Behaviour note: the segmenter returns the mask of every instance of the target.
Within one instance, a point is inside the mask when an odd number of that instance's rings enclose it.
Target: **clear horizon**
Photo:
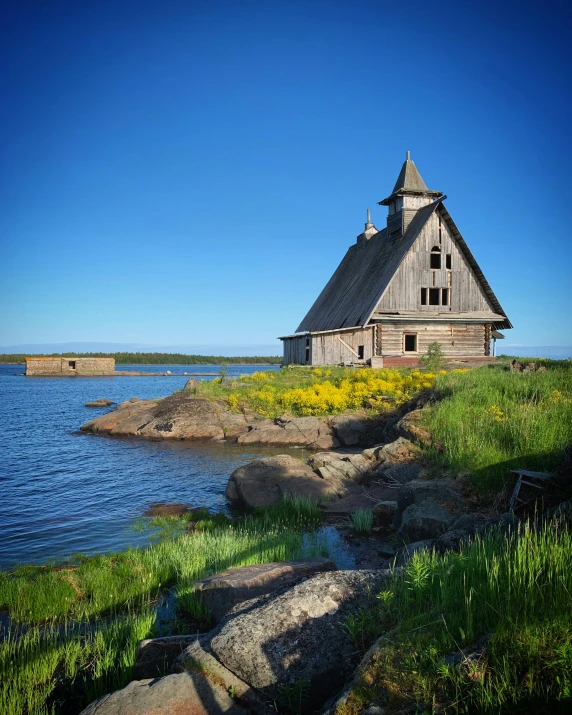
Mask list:
[[[5,71],[0,81],[4,141],[0,147],[3,200],[0,210],[0,341],[6,345],[93,342],[169,345],[274,346],[281,352],[277,336],[293,333],[364,225],[368,206],[378,229],[385,225],[386,210],[376,204],[391,191],[408,149],[427,185],[448,195],[446,205],[514,327],[504,334],[512,346],[572,346],[571,248],[565,195],[568,187],[571,46],[568,41],[567,5],[556,0],[550,13],[533,1],[467,4],[445,0],[436,11],[418,0],[403,7],[373,1],[243,3],[170,0],[159,7],[149,0],[83,4],[65,0],[29,0],[0,7],[0,51]]]

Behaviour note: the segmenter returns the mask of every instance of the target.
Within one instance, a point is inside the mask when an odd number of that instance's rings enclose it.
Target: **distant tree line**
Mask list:
[[[189,355],[177,353],[159,353],[123,352],[111,353],[90,352],[86,353],[57,353],[36,355],[16,354],[0,354],[0,363],[24,363],[27,356],[34,357],[114,357],[117,364],[171,364],[186,365],[209,364],[215,365],[226,364],[281,364],[282,360],[281,356],[248,356],[236,357],[196,355]]]

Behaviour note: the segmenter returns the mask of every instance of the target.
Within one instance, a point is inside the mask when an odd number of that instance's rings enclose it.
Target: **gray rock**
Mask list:
[[[439,553],[444,553],[447,551],[458,551],[462,543],[467,542],[470,538],[471,535],[469,531],[461,529],[450,529],[450,530],[441,535],[435,542],[435,546]]]
[[[231,698],[224,688],[201,674],[193,672],[177,673],[158,679],[133,681],[124,688],[95,701],[82,711],[81,715],[209,715],[227,713],[231,715],[244,715],[248,711]]]
[[[260,564],[230,569],[199,581],[194,586],[195,591],[201,592],[203,604],[210,610],[215,622],[219,622],[222,618],[232,611],[233,607],[237,604],[294,584],[317,573],[336,570],[336,565],[333,561],[323,558],[314,558],[287,562]]]
[[[249,712],[255,715],[275,715],[275,709],[256,691],[230,671],[215,658],[210,651],[209,642],[210,638],[209,634],[203,634],[195,637],[195,639],[176,660],[173,666],[173,672],[182,673],[188,671],[202,674],[220,684],[228,691],[232,691],[235,698],[248,706]]]
[[[455,480],[445,478],[441,479],[418,479],[408,483],[407,487],[413,494],[415,502],[420,502],[426,499],[430,499],[436,502],[447,505],[448,509],[453,510],[458,510],[464,503],[460,490],[460,486]]]
[[[339,442],[335,437],[330,426],[316,417],[302,417],[294,418],[285,421],[279,420],[274,421],[266,420],[253,424],[249,431],[239,436],[237,441],[241,444],[261,444],[277,446],[302,446],[307,448],[328,450],[339,446]]]
[[[348,616],[366,606],[371,595],[379,590],[386,579],[391,575],[391,571],[339,571],[317,575],[283,593],[279,593],[257,608],[229,619],[211,639],[210,646],[218,660],[241,679],[272,699],[280,700],[286,687],[302,682],[307,683],[308,709],[318,707],[342,684],[359,660],[359,655],[344,626]]]
[[[377,502],[373,508],[373,512],[376,525],[383,527],[388,530],[394,529],[398,527],[401,512],[398,501],[394,500],[382,500]]]
[[[355,415],[342,414],[336,416],[329,421],[337,438],[341,444],[348,447],[366,443],[368,433],[370,430],[366,421]]]
[[[299,495],[318,501],[325,498],[348,495],[352,489],[359,490],[359,486],[349,480],[320,478],[309,466],[289,455],[280,455],[261,459],[240,467],[231,474],[226,489],[226,496],[233,506],[246,509],[262,506],[267,506],[278,503],[287,494]]]
[[[389,464],[385,463],[380,466],[376,472],[376,476],[378,475],[382,478],[387,478],[388,480],[398,482],[402,484],[406,484],[415,480],[419,479],[423,472],[425,471],[422,465],[417,463],[399,464]]]
[[[184,388],[182,389],[187,390],[194,392],[196,392],[197,388],[199,387],[200,383],[196,378],[190,378],[185,384]]]
[[[141,680],[161,676],[169,672],[175,660],[190,644],[196,640],[196,635],[182,636],[174,636],[143,640],[139,643],[133,675],[134,680]]]
[[[396,464],[408,464],[418,461],[418,454],[416,449],[412,442],[400,436],[398,439],[379,448],[376,455],[378,461]]]
[[[453,519],[449,513],[443,509],[440,505],[429,499],[424,499],[423,501],[408,506],[404,511],[401,518],[401,525],[398,532],[401,536],[405,536],[412,542],[436,538],[451,526]]]
[[[423,424],[425,413],[421,408],[408,413],[396,424],[395,428],[400,435],[409,440],[429,446],[432,442],[432,436],[429,430]]]
[[[249,423],[245,415],[230,412],[225,404],[195,397],[188,391],[182,391],[160,400],[151,400],[122,403],[119,408],[90,421],[81,427],[82,431],[114,435],[137,436],[153,439],[183,439],[187,440],[235,438],[248,430]]]

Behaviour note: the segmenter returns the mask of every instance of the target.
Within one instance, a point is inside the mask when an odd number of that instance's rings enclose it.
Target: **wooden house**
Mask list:
[[[441,192],[428,189],[408,152],[392,193],[378,204],[388,207],[387,226],[379,231],[371,222],[369,209],[364,231],[357,238],[299,326],[295,334],[282,337],[284,349],[284,364],[326,365],[331,364],[370,364],[374,366],[414,366],[432,342],[439,343],[446,357],[451,359],[478,360],[494,359],[490,354],[491,337],[504,337],[497,331],[513,327],[444,204],[446,197]]]

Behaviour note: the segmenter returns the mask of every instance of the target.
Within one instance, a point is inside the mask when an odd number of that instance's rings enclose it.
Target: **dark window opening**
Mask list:
[[[68,361],[69,367],[71,369],[76,369],[76,361]]]
[[[305,344],[305,362],[308,363],[310,362],[310,339],[306,337]]]
[[[421,288],[421,305],[427,305],[427,288]]]
[[[442,289],[442,297],[441,304],[445,306],[449,305],[448,304],[448,301],[449,293],[448,289]]]
[[[451,254],[446,254],[446,269],[451,269]]]
[[[439,305],[439,295],[440,289],[438,288],[430,288],[429,291],[429,305]]]
[[[363,360],[364,358],[364,345],[359,345],[358,348],[358,359]]]
[[[417,334],[404,334],[404,352],[417,352]]]
[[[432,250],[430,257],[430,268],[436,270],[441,269],[441,254],[438,248],[434,247]]]

